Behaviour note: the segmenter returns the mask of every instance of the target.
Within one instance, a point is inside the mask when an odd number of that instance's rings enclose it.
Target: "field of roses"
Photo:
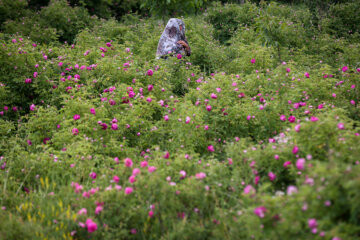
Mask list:
[[[330,8],[328,17],[316,20],[307,6],[264,3],[214,4],[199,14],[185,17],[186,35],[193,54],[189,57],[178,55],[167,60],[155,59],[156,47],[166,23],[155,17],[144,18],[135,14],[126,15],[122,20],[89,18],[93,22],[78,30],[73,40],[61,41],[62,32],[58,31],[53,38],[43,34],[51,30],[34,28],[29,36],[20,31],[9,32],[7,27],[0,36],[0,239],[299,239],[354,240],[360,237],[360,29],[347,30],[351,26],[339,11],[350,11],[360,3],[348,3]],[[15,22],[6,22],[6,26],[16,26]],[[51,11],[50,6],[41,11]]]

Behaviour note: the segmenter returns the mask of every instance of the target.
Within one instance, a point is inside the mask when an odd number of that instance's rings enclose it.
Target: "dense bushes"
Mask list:
[[[61,41],[66,41],[71,43],[74,39],[77,33],[82,29],[86,27],[91,27],[95,20],[95,18],[91,18],[86,9],[79,7],[70,7],[65,0],[55,0],[50,2],[48,6],[41,9],[41,11],[37,13],[29,13],[19,18],[15,18],[12,20],[8,20],[4,25],[4,32],[8,34],[19,34],[22,36],[29,36],[34,41],[40,43],[48,43],[53,42],[58,39]]]
[[[47,23],[50,26],[56,29],[60,37],[60,41],[67,41],[72,42],[78,32],[82,29],[86,27],[91,27],[92,21],[93,21],[88,13],[84,8],[78,7],[73,7],[68,6],[67,2],[62,0],[58,1],[59,0],[51,1],[49,5],[41,10],[40,15],[41,19]]]
[[[359,13],[358,11],[360,7],[360,2],[354,2],[350,3],[333,5],[329,8],[328,17],[322,20],[321,25],[324,31],[332,35],[339,37],[348,37],[359,38],[360,30],[359,24],[360,20]]]
[[[8,20],[13,20],[18,19],[26,15],[27,13],[26,6],[27,8],[27,3],[28,2],[24,1],[2,0],[0,4],[0,30],[3,30],[3,23]]]
[[[30,36],[34,41],[48,43],[58,37],[60,41],[72,42],[79,30],[92,26],[96,21],[96,16],[107,19],[111,18],[122,19],[129,13],[137,13],[147,17],[149,11],[154,16],[178,16],[205,12],[205,20],[214,26],[213,36],[223,44],[227,43],[237,30],[243,28],[253,28],[258,31],[258,35],[263,43],[277,46],[302,47],[305,39],[314,35],[314,26],[321,28],[323,32],[342,37],[358,38],[357,17],[358,1],[294,1],[294,3],[304,3],[309,9],[296,6],[279,5],[275,2],[268,3],[263,1],[256,4],[248,2],[242,4],[238,1],[224,1],[220,2],[210,1],[157,1],[125,1],[121,0],[111,1],[70,1],[69,3],[64,0],[44,1],[12,1],[4,0],[0,5],[1,16],[0,20],[1,28],[5,33],[19,33],[23,36]]]
[[[86,2],[77,0],[69,0],[70,4],[73,6],[81,6],[86,8],[91,15],[95,15],[99,17],[108,19],[112,17],[119,19],[124,15],[129,13],[136,12],[140,13],[140,9],[141,1],[137,0],[110,0],[112,1],[106,0],[91,0]]]
[[[192,50],[192,56],[156,60],[155,55],[158,40],[165,26],[163,21],[155,18],[144,19],[136,14],[127,15],[120,21],[91,18],[82,7],[71,8],[64,2],[53,2],[35,15],[7,21],[0,42],[0,222],[0,239],[7,239],[214,239],[274,239],[358,239],[360,235],[359,220],[359,197],[360,113],[359,102],[360,50],[357,35],[339,39],[327,28],[314,28],[309,10],[300,6],[293,7],[276,4],[215,5],[203,15],[184,17],[187,38]],[[221,22],[224,13],[237,14],[233,21]],[[45,18],[54,21],[46,32],[42,22]],[[57,39],[72,40],[72,44],[60,44]],[[60,14],[60,7],[69,15]]]
[[[240,6],[235,4],[225,4],[224,7],[221,7],[220,3],[215,3],[208,11],[205,19],[215,27],[214,37],[224,43],[231,38],[234,33],[239,27],[243,26],[247,27],[252,25],[254,22],[254,20],[259,13],[259,9],[254,4],[248,3]]]
[[[168,16],[179,16],[186,15],[190,13],[194,13],[204,6],[206,2],[206,0],[170,0],[172,1],[163,0],[157,1],[159,0],[145,0],[141,5],[142,8],[146,8],[150,10],[150,12],[154,15],[160,16],[164,19]]]

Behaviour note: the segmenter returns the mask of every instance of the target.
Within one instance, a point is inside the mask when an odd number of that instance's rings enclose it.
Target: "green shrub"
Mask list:
[[[240,26],[244,26],[247,27],[253,24],[255,19],[259,13],[259,9],[257,8],[255,4],[248,3],[240,5],[232,4],[225,4],[222,8],[219,2],[216,2],[212,7],[208,9],[206,19],[210,24],[212,24],[215,30],[213,36],[222,43],[226,43]]]
[[[50,27],[44,25],[43,22],[38,14],[34,14],[33,16],[28,17],[24,17],[20,19],[12,20],[5,22],[4,27],[4,32],[8,34],[17,34],[18,36],[29,37],[33,41],[37,43],[46,43],[48,44],[56,42],[59,38],[59,33],[58,35],[57,29]]]
[[[332,5],[329,10],[328,17],[323,19],[320,23],[322,30],[327,33],[338,37],[342,37],[358,39],[359,38],[360,30],[359,24],[360,18],[358,12],[360,6],[360,2],[354,1],[356,2],[352,2],[341,4]]]
[[[211,25],[207,24],[203,19],[185,19],[186,29],[186,35],[190,45],[192,52],[190,59],[191,63],[199,67],[204,73],[209,74],[219,69],[215,68],[218,64],[222,65],[226,63],[228,59],[224,53],[225,47],[220,45],[218,40],[216,40],[212,37],[213,35],[214,29]]]
[[[260,40],[264,45],[268,46],[272,46],[277,49],[278,58],[281,62],[282,58],[282,47],[291,48],[300,48],[304,45],[305,38],[307,35],[304,27],[306,23],[307,29],[311,29],[311,25],[309,22],[310,14],[305,14],[308,12],[301,12],[306,16],[303,18],[301,13],[299,18],[296,11],[294,11],[288,7],[280,6],[275,3],[271,3],[263,8],[262,14],[257,17],[255,25],[256,32],[257,32]]]
[[[207,0],[181,0],[183,1],[175,0],[170,0],[172,1],[164,0],[157,1],[151,0],[146,0],[141,4],[141,8],[145,8],[149,9],[152,15],[155,16],[162,17],[163,21],[165,20],[165,17],[172,16],[178,16],[195,13],[198,9],[202,7]]]
[[[6,0],[2,0],[0,4],[0,29],[3,30],[3,23],[7,21],[8,20],[15,20],[25,16],[29,13],[26,9],[27,5],[28,5],[27,1],[18,1]]]
[[[30,13],[21,18],[16,18],[13,20],[8,20],[4,25],[4,32],[10,34],[19,34],[22,36],[29,36],[33,41],[41,43],[48,43],[56,41],[57,39],[71,43],[80,30],[91,26],[96,21],[96,17],[91,17],[85,9],[81,7],[70,7],[65,0],[54,0],[47,6],[41,9],[41,11],[37,13]]]
[[[72,42],[78,32],[82,29],[86,27],[91,25],[94,21],[94,19],[90,17],[89,13],[85,9],[81,7],[70,7],[65,0],[55,0],[50,2],[48,6],[43,8],[40,12],[40,17],[42,21],[47,24],[51,27],[56,29],[58,34],[61,41],[65,41]]]

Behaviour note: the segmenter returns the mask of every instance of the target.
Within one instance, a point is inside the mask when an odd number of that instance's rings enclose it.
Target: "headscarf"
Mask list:
[[[175,18],[171,18],[168,22],[160,38],[157,49],[157,53],[156,54],[157,58],[168,54],[169,52],[174,53],[184,53],[184,49],[182,45],[177,43],[177,42],[181,40],[187,43],[188,45],[188,43],[185,36],[185,26],[184,22],[180,19]],[[187,54],[190,55],[189,51]],[[181,25],[181,29],[180,31],[180,27]]]

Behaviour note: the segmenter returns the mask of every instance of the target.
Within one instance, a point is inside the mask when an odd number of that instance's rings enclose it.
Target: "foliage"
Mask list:
[[[342,39],[328,29],[315,27],[308,7],[277,4],[215,5],[202,15],[184,17],[187,38],[192,51],[192,55],[155,59],[155,51],[165,23],[156,17],[144,18],[135,14],[126,15],[120,21],[91,18],[83,7],[70,7],[64,2],[53,2],[37,14],[11,19],[5,23],[5,33],[0,34],[0,208],[0,239],[265,239],[358,239],[360,234],[359,203],[360,108],[359,103],[360,49],[357,34]],[[224,13],[234,14],[234,21],[217,28]],[[56,21],[46,31],[43,19]],[[60,43],[57,39],[72,40],[72,44]],[[69,15],[61,15],[60,8]],[[62,21],[69,16],[70,22]]]
[[[170,16],[178,16],[185,15],[190,13],[194,13],[206,3],[206,0],[159,0],[161,1],[157,0],[156,1],[152,0],[146,0],[141,4],[141,8],[148,8],[153,15],[160,16],[164,19],[165,17]]]
[[[41,10],[40,15],[41,19],[52,27],[56,29],[60,36],[60,40],[72,42],[76,35],[79,31],[87,26],[91,26],[93,20],[91,19],[89,14],[84,8],[76,7],[73,8],[68,5],[66,1],[62,0],[56,0],[52,1],[51,0],[49,5]]]
[[[57,33],[57,29],[43,25],[43,23],[39,15],[37,14],[30,17],[24,17],[20,20],[8,21],[4,24],[4,32],[8,34],[15,33],[19,34],[22,36],[28,37],[37,43],[47,43],[47,44],[56,42],[59,38],[59,34]]]
[[[4,25],[4,33],[13,34],[17,33],[26,36],[30,37],[33,41],[43,43],[50,43],[57,39],[71,43],[80,30],[86,27],[91,27],[96,19],[91,17],[85,9],[80,7],[70,7],[65,0],[54,0],[46,7],[42,8],[39,13],[30,14],[22,18],[18,18],[13,20],[8,20]]]
[[[222,8],[219,2],[216,2],[207,12],[206,20],[214,26],[215,30],[214,34],[214,38],[220,40],[220,42],[224,43],[229,40],[236,30],[241,26],[250,26],[254,23],[254,19],[259,14],[259,10],[255,4],[247,3],[242,5],[230,4],[226,4]]]
[[[4,0],[0,2],[0,29],[3,30],[3,23],[8,20],[13,20],[18,19],[28,14],[26,9],[27,5],[27,1],[25,1]]]
[[[353,2],[349,3],[332,5],[329,10],[328,17],[323,19],[320,23],[322,27],[324,32],[334,35],[338,37],[352,37],[355,39],[359,37],[360,31],[359,23],[360,19],[358,12],[358,10],[360,7],[360,2]]]
[[[86,8],[89,12],[89,14],[98,16],[99,18],[103,18],[108,19],[112,17],[119,19],[127,14],[136,12],[141,13],[140,5],[142,1],[138,0],[93,0],[87,1],[73,0],[69,0],[71,6],[81,6]]]

